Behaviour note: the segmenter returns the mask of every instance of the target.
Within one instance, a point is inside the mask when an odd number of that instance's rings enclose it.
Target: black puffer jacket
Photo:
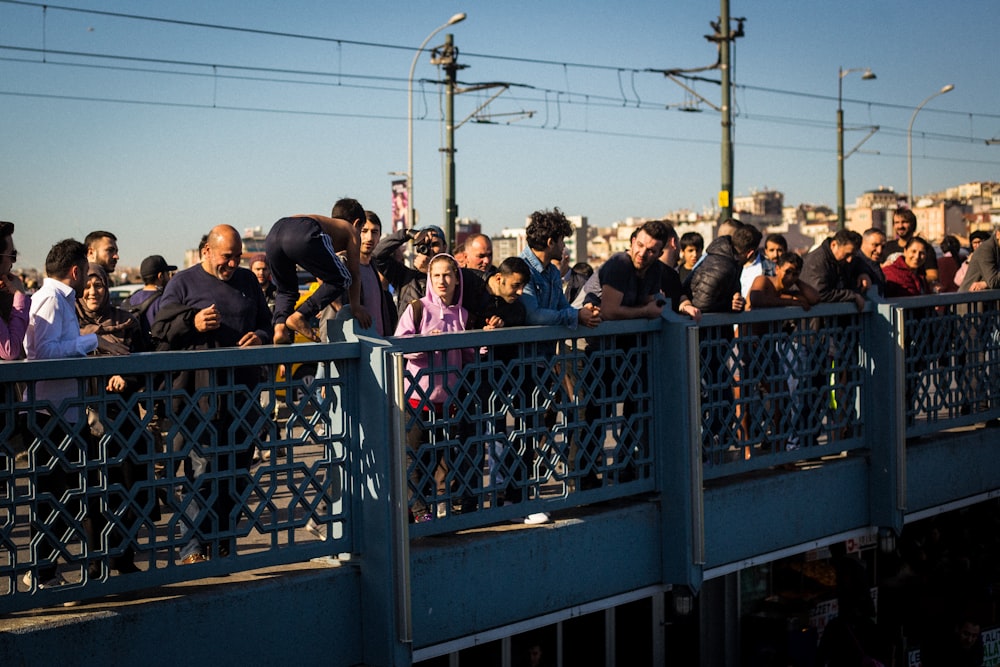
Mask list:
[[[826,239],[819,247],[807,253],[803,260],[803,267],[800,278],[804,282],[815,288],[819,294],[822,302],[849,302],[854,300],[857,294],[852,287],[856,282],[856,275],[847,262],[838,262],[833,254],[831,247],[831,239]]]
[[[705,255],[700,262],[688,276],[684,283],[685,291],[690,294],[693,305],[705,313],[718,312],[731,312],[734,295],[742,290],[740,281],[742,266],[736,254],[730,236],[722,236],[713,241],[705,251]]]

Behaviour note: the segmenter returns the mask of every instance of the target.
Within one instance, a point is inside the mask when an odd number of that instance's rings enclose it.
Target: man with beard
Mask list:
[[[56,423],[34,456],[39,466],[50,458],[57,462],[46,472],[39,472],[37,478],[37,497],[33,523],[50,521],[47,517],[54,516],[44,531],[39,531],[33,538],[38,541],[37,558],[47,564],[24,574],[22,580],[29,588],[35,583],[39,589],[58,587],[66,582],[57,572],[56,560],[62,550],[57,538],[51,540],[49,536],[63,536],[69,527],[64,515],[84,513],[79,499],[62,506],[45,498],[60,498],[67,488],[80,486],[81,469],[67,469],[67,461],[77,456],[76,450],[89,451],[90,442],[72,442],[87,435],[73,435],[71,427],[86,417],[79,408],[63,404],[79,397],[78,383],[75,378],[38,381],[25,395],[25,400],[48,401],[49,407],[40,409],[35,416],[41,434],[50,420]],[[72,239],[66,239],[52,246],[46,258],[46,276],[41,288],[31,298],[24,348],[29,360],[83,357],[97,348],[99,339],[95,333],[81,335],[76,313],[76,299],[83,294],[88,265],[86,245]],[[83,540],[83,535],[69,538],[68,543],[74,539]]]
[[[89,263],[99,264],[107,273],[109,278],[113,281],[115,280],[115,269],[119,260],[119,252],[116,235],[108,231],[98,230],[90,233],[85,237],[84,244],[87,249],[87,258]]]
[[[583,301],[599,308],[601,318],[607,320],[652,319],[660,317],[666,301],[661,292],[661,270],[673,270],[658,261],[671,232],[661,221],[649,221],[642,225],[634,236],[629,251],[612,255],[588,281],[583,290]],[[591,465],[591,469],[581,481],[585,488],[599,486],[594,468],[603,467],[604,427],[618,419],[617,405],[610,394],[617,375],[623,371],[618,361],[619,355],[639,345],[636,335],[620,335],[588,341],[587,353],[607,355],[600,378],[593,378],[601,383],[587,392],[589,400],[585,413],[585,421],[594,431],[581,442],[579,455],[584,466]],[[633,480],[637,475],[636,460],[644,460],[648,455],[648,442],[640,435],[635,441],[618,442],[616,456],[618,470],[612,479],[620,483]],[[623,399],[623,415],[633,415],[640,412],[640,406],[630,395]]]

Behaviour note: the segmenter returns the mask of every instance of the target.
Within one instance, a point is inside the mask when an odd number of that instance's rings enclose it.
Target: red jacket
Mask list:
[[[906,296],[917,296],[929,293],[928,285],[924,276],[918,272],[912,270],[906,265],[904,256],[899,256],[890,264],[883,267],[883,271],[886,281],[886,297],[890,298]]]

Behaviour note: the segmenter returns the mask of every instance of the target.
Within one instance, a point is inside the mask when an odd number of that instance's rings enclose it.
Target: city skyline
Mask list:
[[[0,190],[0,218],[15,221],[22,267],[41,267],[48,247],[58,239],[105,228],[119,235],[122,265],[137,265],[147,254],[163,254],[175,264],[214,223],[266,230],[278,217],[298,213],[327,213],[336,198],[352,195],[388,221],[392,172],[406,170],[406,73],[420,41],[459,10],[469,17],[429,42],[434,47],[452,32],[459,54],[461,85],[503,81],[512,86],[473,117],[494,91],[467,92],[456,99],[456,143],[458,215],[479,220],[488,234],[521,223],[531,210],[556,206],[602,227],[629,216],[654,218],[676,209],[702,210],[714,202],[719,185],[719,94],[715,69],[689,74],[689,92],[650,69],[696,69],[715,62],[715,47],[704,38],[719,13],[719,3],[626,3],[611,17],[596,3],[505,4],[502,8],[444,1],[400,6],[383,1],[335,8],[319,2],[285,3],[281,11],[219,2],[144,6],[110,1],[65,3],[42,12],[40,4],[0,2],[0,83],[6,167]],[[906,192],[906,129],[916,105],[947,83],[956,88],[925,105],[913,125],[913,183],[917,195],[972,181],[1000,181],[1000,147],[985,143],[1000,136],[999,93],[982,82],[992,56],[991,18],[1000,18],[1000,8],[972,3],[844,3],[807,9],[786,0],[763,7],[733,1],[730,16],[747,18],[734,50],[735,196],[766,188],[783,191],[787,202],[835,206],[837,70],[871,67],[878,79],[866,82],[855,72],[842,79],[848,151],[876,124],[881,128],[846,161],[847,203],[879,185]],[[436,71],[425,52],[418,61],[414,87],[416,202],[422,224],[442,224],[440,113]],[[131,16],[72,12],[68,6]]]

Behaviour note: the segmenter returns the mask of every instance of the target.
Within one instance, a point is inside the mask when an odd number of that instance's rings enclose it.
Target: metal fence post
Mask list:
[[[701,464],[700,401],[698,362],[698,330],[691,320],[679,317],[665,308],[661,330],[652,334],[653,348],[662,352],[652,355],[653,365],[652,380],[658,408],[655,412],[653,426],[662,518],[661,533],[664,583],[689,586],[696,592],[702,584],[702,566],[704,562],[704,529]]]
[[[905,374],[903,309],[890,303],[878,303],[874,311],[862,314],[863,324],[862,346],[863,364],[867,374],[866,388],[863,401],[863,421],[866,445],[870,453],[869,494],[871,524],[876,527],[892,529],[897,535],[902,531],[904,512],[906,508],[905,405]]]
[[[351,414],[358,416],[350,428],[356,444],[353,449],[350,485],[358,518],[356,542],[360,556],[361,600],[364,664],[381,667],[406,667],[412,663],[412,630],[410,621],[409,540],[405,516],[405,485],[401,488],[398,480],[403,445],[393,425],[398,421],[393,408],[399,370],[393,364],[394,355],[387,354],[388,342],[353,331],[354,321],[344,322],[344,340],[360,342],[359,364],[354,386],[347,386],[345,393],[351,395]]]

